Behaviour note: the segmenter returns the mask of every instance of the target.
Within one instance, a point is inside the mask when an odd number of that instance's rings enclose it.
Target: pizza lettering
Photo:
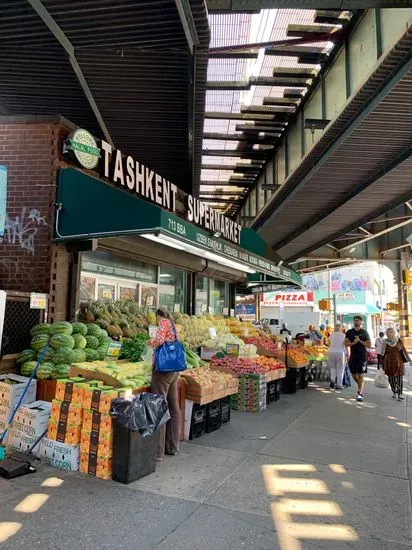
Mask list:
[[[269,306],[289,305],[294,306],[314,306],[314,296],[313,292],[291,292],[277,293],[273,292],[271,293],[266,293],[261,295],[262,305]]]

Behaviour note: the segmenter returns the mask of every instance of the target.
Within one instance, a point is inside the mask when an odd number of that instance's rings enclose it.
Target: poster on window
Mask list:
[[[144,307],[153,308],[157,307],[158,301],[158,289],[157,287],[141,285],[141,306]]]

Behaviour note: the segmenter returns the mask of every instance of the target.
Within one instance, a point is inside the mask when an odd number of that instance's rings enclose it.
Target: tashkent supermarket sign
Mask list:
[[[139,196],[144,198],[172,212],[176,212],[176,201],[178,189],[176,185],[167,180],[143,164],[137,161],[131,155],[125,156],[120,151],[102,139],[99,147],[94,136],[85,130],[78,128],[66,142],[62,152],[70,151],[80,165],[84,168],[92,170],[99,166],[100,175],[108,179],[118,186],[125,188]],[[188,220],[236,244],[240,244],[241,226],[232,220],[192,196],[188,194],[186,207]]]

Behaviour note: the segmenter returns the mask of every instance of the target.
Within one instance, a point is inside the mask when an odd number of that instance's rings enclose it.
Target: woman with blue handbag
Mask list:
[[[180,433],[180,421],[181,423],[178,393],[178,384],[179,372],[186,370],[186,361],[184,349],[182,345],[177,339],[176,327],[169,313],[159,308],[156,312],[156,318],[158,326],[156,337],[151,340],[150,344],[154,349],[154,360],[151,387],[151,392],[163,395],[167,398],[169,410],[171,418],[166,425],[160,428],[159,443],[157,453],[157,461],[163,461],[165,454],[170,455],[176,455],[179,453]]]

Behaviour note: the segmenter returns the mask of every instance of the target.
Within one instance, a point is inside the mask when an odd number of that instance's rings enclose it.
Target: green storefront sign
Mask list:
[[[158,236],[162,235],[200,250],[208,251],[220,257],[239,263],[259,273],[263,273],[274,280],[300,286],[302,282],[301,277],[293,271],[278,265],[252,250],[240,247],[224,239],[213,237],[212,233],[208,232],[157,206],[116,188],[98,179],[71,168],[67,168],[59,170],[57,197],[58,211],[56,216],[55,241],[82,240],[112,236],[153,234]],[[244,241],[255,244],[260,253],[262,249],[261,240],[253,237],[248,230],[241,231],[245,234]]]

